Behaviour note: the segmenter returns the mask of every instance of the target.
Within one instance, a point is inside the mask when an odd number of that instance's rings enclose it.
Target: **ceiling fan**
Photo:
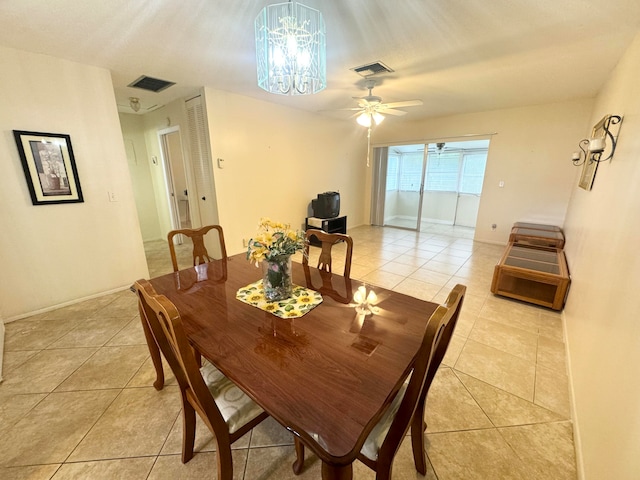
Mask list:
[[[386,114],[397,116],[401,116],[406,115],[406,111],[396,109],[399,107],[407,107],[423,105],[422,100],[412,100],[388,103],[382,103],[382,97],[372,95],[372,91],[376,84],[375,80],[371,79],[366,81],[365,87],[369,90],[368,95],[360,97],[353,97],[354,100],[358,100],[358,107],[344,109],[347,110],[356,111],[357,121],[360,125],[370,128],[371,126],[380,124],[384,119]]]
[[[372,95],[372,91],[376,84],[374,79],[368,79],[365,85],[368,90],[368,95],[361,97],[353,97],[354,100],[358,100],[358,107],[341,109],[357,112],[352,115],[357,117],[357,123],[368,128],[367,141],[367,167],[370,167],[370,143],[372,127],[381,123],[384,119],[386,114],[397,116],[401,116],[406,115],[406,111],[396,109],[399,107],[407,107],[423,105],[422,100],[412,100],[388,103],[382,103],[382,97]]]

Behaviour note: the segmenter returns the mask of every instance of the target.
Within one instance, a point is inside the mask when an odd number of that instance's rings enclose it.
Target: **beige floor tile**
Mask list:
[[[480,313],[480,317],[523,329],[537,334],[539,330],[539,312],[518,302],[495,296],[488,297]]]
[[[517,356],[533,363],[536,359],[538,335],[527,331],[483,318],[479,318],[475,323],[468,337],[473,340],[483,344]]]
[[[268,418],[252,430],[250,447],[268,447],[275,446],[292,445],[294,442],[292,433],[290,432],[272,418]]]
[[[478,295],[474,295],[467,292],[465,295],[463,303],[463,311],[468,314],[476,315],[477,316],[480,312],[486,300],[486,296]]]
[[[0,468],[0,477],[4,480],[50,480],[59,467],[59,464],[50,464],[48,465],[42,465],[18,467]]]
[[[105,460],[89,462],[68,463],[61,466],[51,480],[111,480],[117,478],[129,480],[146,480],[156,460],[156,457],[141,457],[139,458]]]
[[[103,346],[112,338],[124,327],[129,323],[130,319],[123,317],[114,318],[108,317],[95,317],[86,319],[81,322],[72,330],[50,345],[48,348],[58,348]]]
[[[23,364],[7,374],[4,382],[0,384],[0,395],[23,393],[44,393],[52,391],[96,352],[96,348],[76,348],[74,349],[44,350],[34,356]]]
[[[418,268],[424,265],[428,260],[420,257],[408,254],[403,254],[398,256],[392,261],[403,264]]]
[[[389,262],[381,266],[379,270],[403,276],[407,276],[416,271],[418,267],[397,262],[393,261],[389,261]]]
[[[40,350],[26,350],[24,351],[4,352],[2,370],[4,375],[6,376],[8,372],[14,369],[23,364],[28,360],[40,352]]]
[[[376,269],[377,269],[389,261],[387,260],[376,257],[361,255],[354,254],[352,258],[352,265],[358,265],[366,267],[370,267]]]
[[[215,480],[218,478],[217,469],[217,454],[213,452],[196,453],[193,458],[185,464],[182,463],[180,455],[159,456],[147,480],[199,480],[206,479]],[[247,450],[232,450],[233,468],[233,476],[234,480],[243,480],[243,476],[247,459]]]
[[[459,357],[466,342],[466,338],[456,334],[454,334],[451,339],[445,355],[442,362],[442,365],[450,367],[453,367],[456,363]]]
[[[448,275],[430,270],[426,266],[417,270],[410,275],[409,278],[421,281],[442,287],[449,281],[451,275]]]
[[[562,419],[560,415],[498,388],[456,370],[457,376],[496,427],[558,421]]]
[[[117,298],[101,309],[97,310],[94,314],[94,316],[104,317],[102,318],[111,317],[118,318],[122,317],[126,318],[130,318],[138,314],[137,299],[135,294],[127,289],[116,294]]]
[[[441,288],[440,286],[432,284],[408,277],[407,279],[403,280],[393,288],[394,291],[417,298],[424,300],[429,301],[438,293]]]
[[[496,429],[427,434],[427,453],[437,476],[438,480],[522,480],[527,478],[526,467],[509,445]]]
[[[535,391],[535,402],[536,404],[549,409],[563,416],[563,418],[569,419],[571,414],[570,409],[570,405],[568,379],[567,375],[538,366],[536,370]]]
[[[438,271],[443,271],[443,273],[447,273],[452,274],[460,268],[467,260],[467,258],[463,258],[446,253],[441,252],[430,260],[429,264],[433,264],[432,268],[434,269],[438,268]]]
[[[564,341],[564,335],[562,321],[561,317],[546,312],[541,312],[539,322],[539,331],[540,335],[562,342]]]
[[[416,471],[413,456],[410,437],[406,437],[395,455],[392,470],[392,479],[407,480],[427,480],[436,479],[435,473],[428,458],[427,459],[427,474],[423,476]],[[354,480],[375,480],[376,476],[375,472],[359,461],[353,463],[353,472]]]
[[[214,436],[206,425],[196,413],[196,435],[194,445],[194,452],[208,452],[217,450],[217,445]],[[182,450],[183,421],[182,412],[180,412],[161,450],[161,455],[181,454]],[[232,449],[245,449],[249,447],[251,437],[252,433],[250,431],[232,445]]]
[[[361,280],[366,283],[376,285],[388,289],[392,289],[400,283],[406,277],[379,270],[376,270],[361,278]]]
[[[308,480],[321,478],[321,463],[316,456],[307,451],[303,472],[297,477],[292,470],[292,465],[296,458],[295,450],[293,446],[277,446],[275,447],[252,448],[249,451],[244,479],[261,480]]]
[[[570,422],[560,422],[558,423],[549,423],[516,427],[502,428],[498,430],[527,466],[529,478],[537,480],[574,480],[577,474],[576,468],[575,451],[573,443],[573,430]]]
[[[22,394],[18,395],[0,396],[0,436],[2,435],[29,412],[33,408],[46,397],[46,394]]]
[[[455,329],[455,333],[463,337],[468,338],[470,333],[478,319],[476,315],[468,313],[465,309],[463,303],[463,307],[460,313]]]
[[[102,347],[67,379],[57,387],[56,391],[62,391],[96,389],[124,388],[140,368],[149,355],[147,345],[131,345],[133,346]]]
[[[129,387],[142,387],[153,386],[153,384],[156,380],[156,371],[150,356],[149,356],[135,374],[126,386]],[[173,385],[177,385],[177,381],[164,357],[161,356],[163,366],[164,378],[164,386]]]
[[[429,390],[426,402],[425,417],[427,424],[427,433],[488,428],[494,426],[471,395],[450,368],[440,368],[437,373]]]
[[[520,358],[468,339],[455,365],[455,369],[530,401],[533,401],[535,374],[535,365]]]
[[[153,455],[158,455],[178,415],[180,408],[179,392],[177,387],[166,387],[160,392],[149,387],[143,388],[124,389],[121,393],[87,434],[70,456],[69,462]]]
[[[136,314],[123,329],[114,336],[107,344],[107,346],[132,345],[147,345],[139,315]]]
[[[76,319],[62,319],[54,321],[23,319],[5,324],[5,341],[4,348],[6,352],[25,350],[41,350],[52,344],[77,326],[80,320]]]
[[[10,466],[58,463],[64,462],[74,448],[108,407],[118,394],[117,390],[91,391],[56,393],[51,394],[37,405],[29,414],[13,426],[0,440],[0,463]]]
[[[537,365],[544,367],[562,374],[566,374],[567,370],[566,365],[566,361],[565,346],[563,342],[544,336],[540,336],[538,340],[537,359]]]

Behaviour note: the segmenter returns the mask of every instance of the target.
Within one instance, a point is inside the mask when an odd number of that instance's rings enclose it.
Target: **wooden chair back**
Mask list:
[[[426,463],[423,434],[426,427],[424,420],[424,405],[429,388],[446,352],[459,316],[466,289],[464,285],[458,284],[453,288],[444,304],[440,305],[429,319],[419,352],[415,361],[412,374],[396,415],[379,449],[377,462],[360,455],[359,459],[377,472],[377,479],[391,478],[391,470],[394,457],[409,428],[411,428],[414,462],[417,470],[422,474],[426,475]]]
[[[318,269],[328,273],[332,273],[332,249],[335,244],[342,242],[346,243],[346,249],[343,276],[346,278],[350,278],[353,244],[353,240],[349,235],[337,233],[329,233],[316,229],[308,229],[305,235],[306,239],[303,260],[303,265],[308,265],[309,257],[310,243],[311,237],[315,237],[321,244],[321,250],[317,265]]]
[[[173,238],[177,235],[183,235],[187,237],[191,240],[193,247],[192,258],[193,256],[193,266],[212,261],[213,259],[209,254],[205,245],[205,237],[208,232],[212,230],[216,230],[218,234],[219,245],[221,258],[227,258],[226,246],[225,245],[223,230],[220,225],[210,225],[195,229],[183,229],[173,230],[168,233],[167,239],[169,246],[174,272],[180,270]]]
[[[139,301],[140,310],[152,333],[157,344],[171,368],[178,382],[181,391],[184,426],[182,460],[184,464],[192,458],[195,436],[195,411],[198,414],[216,438],[218,450],[218,479],[232,480],[233,466],[231,452],[231,444],[268,416],[264,412],[253,420],[231,433],[227,424],[200,372],[199,355],[190,344],[185,333],[180,315],[175,306],[166,296],[157,294],[148,280],[138,280],[134,285]]]

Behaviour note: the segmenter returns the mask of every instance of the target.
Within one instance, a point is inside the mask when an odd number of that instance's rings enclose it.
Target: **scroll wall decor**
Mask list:
[[[574,165],[578,166],[582,165],[582,172],[580,177],[579,186],[586,190],[591,190],[595,177],[599,163],[612,159],[617,145],[617,138],[622,117],[617,115],[605,115],[593,128],[590,138],[581,140],[579,144],[580,151],[573,152],[572,161]],[[618,125],[617,135],[614,136],[611,130],[611,125]],[[605,151],[609,154],[605,156]],[[606,144],[609,139],[609,145]]]

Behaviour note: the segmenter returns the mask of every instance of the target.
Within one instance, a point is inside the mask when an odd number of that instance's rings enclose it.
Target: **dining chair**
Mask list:
[[[332,273],[332,247],[338,243],[344,242],[346,247],[343,276],[346,278],[350,278],[353,244],[353,240],[349,235],[337,233],[328,233],[322,230],[316,229],[308,229],[305,234],[306,242],[302,261],[303,265],[308,265],[310,249],[310,245],[313,237],[319,241],[321,245],[321,251],[319,255],[317,266],[318,269],[328,273]]]
[[[192,258],[193,256],[193,266],[203,263],[210,262],[213,258],[209,254],[205,245],[205,237],[209,231],[216,229],[218,235],[218,239],[221,258],[226,258],[227,254],[224,239],[223,228],[219,225],[210,225],[195,229],[183,229],[173,230],[168,233],[167,239],[169,246],[174,273],[179,270],[179,267],[174,240],[175,235],[183,235],[190,238],[193,245]]]
[[[391,480],[393,459],[410,427],[415,468],[422,475],[426,475],[426,455],[424,441],[424,433],[427,427],[424,418],[426,395],[445,354],[458,319],[466,290],[466,286],[458,284],[453,288],[444,304],[438,306],[428,321],[420,348],[416,357],[412,371],[381,418],[372,429],[363,444],[356,458],[376,472],[376,480]],[[294,437],[297,458],[293,465],[294,474],[301,473],[304,460],[304,445],[298,437]]]
[[[138,280],[135,285],[141,309],[157,343],[176,377],[181,392],[183,419],[182,463],[187,463],[193,456],[196,422],[196,412],[214,435],[217,445],[217,466],[218,480],[233,480],[233,466],[231,445],[253,428],[269,416],[231,381],[210,363],[206,361],[199,367],[194,350],[190,344],[184,331],[180,315],[175,306],[166,296],[157,294],[148,280]]]

